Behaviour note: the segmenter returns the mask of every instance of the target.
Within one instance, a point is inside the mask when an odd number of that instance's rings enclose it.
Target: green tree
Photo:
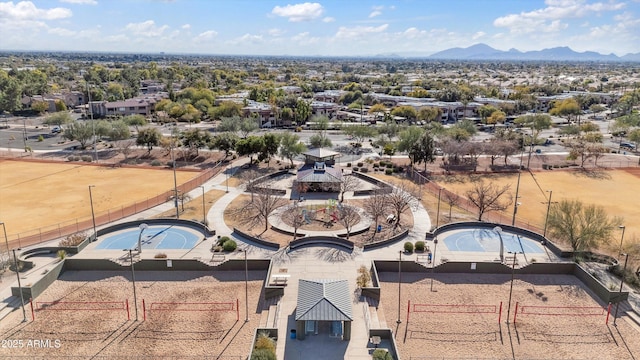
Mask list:
[[[93,125],[89,122],[80,121],[76,121],[69,124],[63,133],[63,137],[71,141],[78,141],[82,149],[85,149],[88,141],[93,138],[94,130]]]
[[[571,116],[573,115],[577,117],[581,114],[581,110],[579,105],[576,99],[570,98],[571,99],[566,99],[559,102],[554,102],[553,107],[549,112],[550,115],[555,116],[566,116],[568,121],[571,121]]]
[[[249,135],[249,133],[253,132],[259,129],[259,126],[257,120],[252,118],[245,118],[240,122],[239,126],[239,130],[241,134],[242,137],[245,138]]]
[[[306,147],[303,143],[299,141],[299,136],[295,134],[289,132],[281,134],[280,139],[280,145],[279,154],[280,156],[289,160],[293,167],[293,159],[305,151],[306,151]]]
[[[345,126],[342,131],[347,135],[351,136],[355,142],[360,143],[364,142],[367,139],[375,137],[377,134],[376,128],[369,126]]]
[[[124,140],[131,138],[131,133],[127,124],[124,121],[120,120],[111,122],[111,128],[107,136],[113,141]]]
[[[311,116],[312,110],[311,106],[306,100],[300,99],[299,99],[296,104],[295,113],[296,123],[297,125],[306,123],[306,122],[309,118]]]
[[[136,144],[140,146],[146,146],[149,154],[150,154],[154,146],[158,146],[160,144],[160,140],[162,137],[162,135],[157,128],[144,128],[139,131],[136,141]]]
[[[418,116],[417,114],[418,119],[428,122],[439,120],[442,114],[442,110],[440,108],[431,106],[427,106],[425,107],[421,107],[418,112]]]
[[[230,101],[223,101],[219,106],[215,106],[209,109],[209,117],[213,119],[220,119],[224,117],[231,117],[238,116],[238,117],[242,115],[242,104]]]
[[[54,101],[55,107],[57,112],[66,111],[67,111],[67,107],[63,100],[59,100],[61,99],[57,99]]]
[[[327,131],[329,124],[329,119],[325,116],[316,116],[312,118],[313,125],[313,129],[316,133],[309,138],[309,144],[311,148],[331,147],[332,143],[327,136]]]
[[[233,117],[225,117],[221,119],[221,121],[216,128],[216,131],[223,132],[229,132],[233,133],[237,132],[240,128],[240,124],[242,121],[241,117],[235,116]]]
[[[39,114],[42,114],[47,111],[47,110],[49,106],[47,102],[43,101],[33,101],[31,105],[31,109]]]
[[[263,147],[263,138],[259,136],[250,136],[239,140],[236,145],[236,152],[241,156],[249,156],[250,160],[250,164],[253,164],[253,156],[261,151]]]
[[[415,121],[417,117],[417,113],[414,107],[405,105],[401,106],[399,106],[392,109],[391,111],[391,115],[405,118],[409,121]]]
[[[211,141],[209,145],[211,149],[217,149],[224,152],[225,156],[223,160],[227,160],[227,157],[231,155],[232,150],[234,150],[239,139],[237,135],[232,133],[226,132],[214,136]]]
[[[138,114],[133,114],[135,115],[129,115],[122,118],[123,122],[129,126],[134,126],[134,127],[137,133],[139,126],[143,126],[147,124],[147,122],[146,118],[142,115]]]
[[[269,163],[271,158],[277,153],[280,143],[280,136],[275,134],[268,133],[262,136],[262,146],[259,153],[258,158],[261,161],[267,160]]]
[[[578,200],[566,200],[566,199],[552,205],[548,217],[548,228],[552,237],[562,241],[570,245],[574,251],[582,251],[594,249],[599,245],[606,242],[610,239],[612,232],[618,225],[622,223],[622,219],[618,217],[610,218],[603,207],[594,205],[586,205]]]
[[[412,148],[409,153],[409,156],[414,158],[412,162],[418,163],[416,164],[424,163],[424,169],[426,173],[427,167],[427,163],[431,163],[435,161],[435,157],[434,153],[435,149],[434,139],[429,133],[425,131],[419,139],[419,140]]]
[[[519,125],[530,128],[532,132],[533,139],[536,141],[540,132],[543,130],[551,128],[552,122],[550,116],[545,114],[529,114],[516,118],[514,122]]]
[[[425,132],[425,130],[419,127],[415,126],[411,126],[401,131],[398,135],[398,141],[396,145],[397,150],[399,151],[408,153],[411,164],[412,166],[416,158],[412,154],[415,145],[418,143]]]
[[[19,81],[13,77],[9,76],[9,74],[5,71],[0,69],[0,112],[4,111],[11,112],[18,111],[21,107],[22,87]]]
[[[184,132],[180,135],[180,140],[183,145],[189,148],[191,153],[195,153],[195,157],[199,156],[199,149],[206,147],[210,143],[211,137],[208,132],[198,129],[191,129]]]
[[[74,120],[68,112],[58,112],[47,116],[42,123],[51,126],[60,126],[71,123]]]
[[[116,101],[123,100],[125,99],[124,92],[122,85],[121,85],[117,83],[111,83],[107,86],[106,93],[106,97],[108,101]]]

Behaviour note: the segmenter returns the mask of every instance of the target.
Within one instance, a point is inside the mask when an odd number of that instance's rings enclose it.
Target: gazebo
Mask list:
[[[329,335],[337,337],[341,336],[343,340],[350,340],[351,332],[351,323],[353,319],[351,296],[347,280],[333,280],[327,279],[311,280],[299,279],[297,307],[295,316],[296,326],[296,335],[298,339],[304,340],[307,334],[316,334],[324,332],[322,329],[328,329]]]
[[[298,170],[296,182],[300,192],[314,191],[319,192],[339,192],[342,179],[342,172],[334,168],[335,158],[339,153],[323,148],[316,148],[304,153],[305,159],[305,164]]]

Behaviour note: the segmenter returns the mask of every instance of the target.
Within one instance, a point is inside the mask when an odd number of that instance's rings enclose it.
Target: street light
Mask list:
[[[439,224],[439,213],[440,208],[441,196],[442,189],[440,186],[438,193],[438,202],[437,207],[436,224],[436,228],[438,228]]]
[[[247,249],[244,249],[244,253],[245,271],[245,309],[246,315],[245,322],[248,322],[249,320],[248,316],[249,312],[248,307],[248,270],[247,253]]]
[[[137,300],[136,287],[135,280],[134,263],[133,258],[132,249],[128,249],[128,250],[125,249],[124,251],[128,251],[129,252],[129,256],[131,267],[132,280],[133,288],[134,301],[135,315],[135,321],[138,321],[138,313]],[[143,225],[147,225],[145,224],[140,224]]]
[[[629,253],[626,254],[619,254],[620,257],[620,255],[624,255],[625,257],[625,261],[621,277],[621,282],[618,296],[621,296],[622,290],[623,290],[624,280]],[[618,314],[619,305],[621,301],[619,300],[616,304],[616,308],[614,316],[614,326],[616,326],[616,321]]]
[[[94,241],[98,240],[97,239],[96,225],[94,209],[93,201],[92,196],[92,191],[91,189],[96,186],[94,185],[89,185],[88,187],[89,189],[90,201],[92,218],[94,235]]]
[[[4,234],[5,242],[7,250],[7,261],[9,261],[10,255],[9,245],[8,240],[5,223],[4,222],[0,222],[1,226],[2,224]]]
[[[432,261],[432,269],[431,267],[432,273],[430,290],[431,291],[433,292],[433,288],[434,274],[436,262],[436,253],[438,241],[436,236],[436,238],[434,238],[434,253]]]
[[[519,203],[518,204],[520,182],[522,170],[522,162],[524,147],[524,136],[522,137],[523,141],[523,148],[521,154],[520,160],[520,164],[518,170],[518,176],[517,180],[516,193],[515,197],[513,214],[512,219],[512,226],[515,226],[515,223],[517,211]]]
[[[142,235],[145,229],[146,230],[148,227],[149,226],[145,223],[141,223],[139,226],[140,231],[138,239],[138,248],[137,246],[138,253],[141,253],[141,245],[142,247],[141,241]]]
[[[13,249],[13,253],[14,263],[16,274],[18,281],[18,287],[20,295],[21,301],[21,305],[23,314],[23,318],[22,322],[26,322],[27,321],[25,308],[24,303],[24,296],[22,290],[19,272],[17,259],[16,254],[16,249]],[[17,249],[20,250],[22,249]]]
[[[170,151],[172,162],[173,173],[174,185],[174,203],[176,211],[176,219],[179,219],[178,195],[177,183],[176,168],[176,162],[173,149],[173,130],[172,128],[170,146]]]
[[[200,186],[201,189],[202,187],[202,200],[203,218],[203,224],[206,225],[207,225],[206,217],[205,200],[205,188],[204,186]]]
[[[509,296],[508,304],[507,319],[506,323],[509,324],[510,316],[510,312],[512,297],[513,286],[515,269],[516,260],[517,254],[522,254],[522,252],[509,252],[509,254],[513,254],[512,270],[511,275],[510,289]]]
[[[229,183],[228,185],[229,177],[229,169],[227,169],[229,168],[225,169],[226,179],[226,193],[230,192],[229,191]]]
[[[399,324],[402,322],[400,318],[401,310],[401,284],[402,280],[401,273],[402,250],[399,251],[398,272],[398,305],[397,320],[397,324]]]
[[[547,226],[550,209],[552,194],[552,190],[547,190],[547,192],[549,192],[548,204],[547,209],[545,220],[543,235],[543,237],[545,237],[546,239]]]
[[[626,229],[624,225],[620,225],[619,228],[622,229],[622,233],[620,243],[618,255],[617,259],[618,261],[620,260],[620,256],[622,252],[622,248],[625,231],[625,229]]]
[[[504,244],[502,236],[501,237],[502,228],[498,226],[497,226],[492,229],[498,234],[500,242],[500,260],[502,264],[504,261]]]

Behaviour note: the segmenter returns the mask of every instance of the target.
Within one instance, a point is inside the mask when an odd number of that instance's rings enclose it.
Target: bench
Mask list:
[[[282,286],[286,285],[289,277],[291,276],[287,274],[277,274],[271,276],[273,285]]]
[[[226,260],[226,256],[223,254],[213,254],[211,259],[210,262],[215,263],[221,263],[225,261]]]

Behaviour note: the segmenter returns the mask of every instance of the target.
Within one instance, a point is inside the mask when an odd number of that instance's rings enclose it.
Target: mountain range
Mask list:
[[[486,60],[509,61],[616,61],[635,62],[640,61],[640,53],[631,53],[620,57],[614,54],[602,54],[590,51],[582,52],[577,52],[568,47],[558,47],[534,51],[529,51],[523,52],[516,49],[511,49],[506,51],[495,49],[485,44],[476,44],[466,48],[455,47],[426,56],[416,53],[408,54],[394,54],[394,56],[405,57],[425,57],[429,59],[464,60]]]

